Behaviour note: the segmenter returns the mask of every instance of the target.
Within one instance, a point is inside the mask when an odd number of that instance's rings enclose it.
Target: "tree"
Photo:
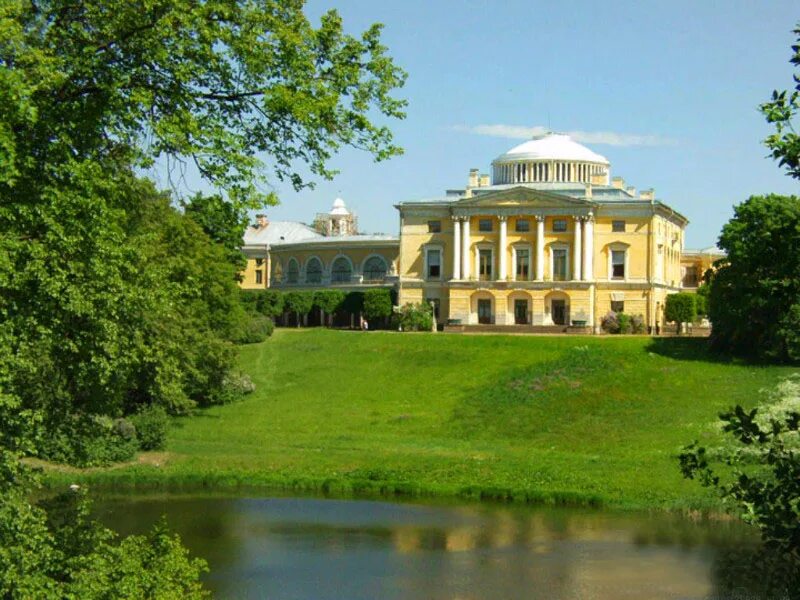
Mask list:
[[[312,310],[314,303],[314,296],[313,292],[307,291],[293,291],[285,293],[284,297],[286,310],[290,312],[294,312],[296,316],[296,326],[300,327],[302,321],[301,317],[305,316]]]
[[[378,288],[365,291],[364,296],[364,312],[369,320],[386,319],[392,315],[393,304],[391,297],[390,290],[383,288]]]
[[[666,297],[664,314],[667,321],[675,322],[677,325],[677,333],[680,334],[683,323],[690,323],[694,321],[697,315],[695,294],[682,292],[680,293],[671,294]]]
[[[800,138],[792,123],[800,111],[800,70],[792,76],[796,88],[791,91],[773,91],[771,100],[761,105],[760,109],[768,122],[775,125],[776,131],[764,140],[765,145],[771,150],[772,157],[779,162],[780,166],[786,168],[787,172],[791,177],[800,178]],[[793,54],[789,62],[800,69],[800,24],[792,31],[796,35],[797,43],[791,47]]]
[[[345,298],[345,293],[340,290],[319,290],[314,292],[313,299],[313,304],[325,314],[329,315],[331,322],[334,313],[341,308]],[[321,324],[324,325],[324,322],[321,318]]]
[[[709,317],[713,325],[711,342],[716,349],[738,355],[767,360],[787,361],[800,360],[800,197],[769,195],[752,197],[735,208],[734,217],[724,226],[719,239],[719,247],[726,251],[726,257],[717,263],[717,270],[711,275],[709,295]]]
[[[698,288],[696,292],[696,310],[698,317],[707,317],[708,313],[708,300],[710,292],[710,286],[706,283],[702,283]],[[709,277],[713,276],[713,270],[712,273]]]
[[[231,262],[240,271],[246,267],[246,258],[241,250],[242,241],[247,225],[247,215],[245,209],[225,200],[220,194],[204,195],[199,193],[194,195],[183,204],[186,214],[196,222],[210,239],[224,248]]]

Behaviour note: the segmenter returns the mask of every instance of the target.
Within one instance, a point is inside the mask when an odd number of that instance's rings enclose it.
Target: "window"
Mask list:
[[[256,261],[256,265],[257,267],[261,267],[263,265],[264,259],[262,258],[257,258]]]
[[[427,249],[427,278],[441,278],[441,250],[437,249]]]
[[[432,221],[428,221],[428,232],[431,233],[437,233],[441,232],[441,221],[437,220],[430,220]]]
[[[492,232],[492,219],[479,219],[479,232]]]
[[[322,266],[320,261],[316,258],[311,258],[308,262],[306,266],[306,282],[311,283],[321,283],[322,279]]]
[[[612,250],[612,255],[611,259],[612,265],[612,278],[617,279],[624,279],[625,275],[625,250]]]
[[[516,249],[516,279],[521,280],[525,280],[529,279],[530,273],[530,251],[527,249]]]
[[[273,263],[273,268],[272,281],[278,283],[282,281],[283,270],[280,261],[276,260]]]
[[[626,222],[623,220],[613,220],[612,223],[612,232],[625,232],[626,228]]]
[[[367,281],[381,281],[385,279],[387,269],[386,262],[380,256],[373,256],[366,261],[363,270],[363,278]]]
[[[479,249],[479,280],[492,280],[492,251],[489,249]]]
[[[334,260],[331,271],[331,281],[340,283],[345,282],[350,282],[352,275],[352,268],[350,263],[343,255]]]
[[[259,269],[255,271],[255,280],[256,284],[262,284],[263,282],[263,271]]]
[[[516,232],[530,232],[530,221],[527,219],[516,219]]]
[[[296,260],[293,257],[289,262],[287,270],[287,282],[291,284],[297,283],[299,278],[299,266]]]
[[[695,266],[686,266],[685,269],[682,283],[683,287],[691,288],[698,287],[698,283],[699,279],[698,274],[698,268]]]
[[[616,313],[620,313],[624,312],[624,301],[611,300],[611,311]]]
[[[552,250],[553,264],[553,280],[558,281],[567,281],[568,257],[567,248],[556,248]]]
[[[566,219],[553,219],[553,232],[567,232],[567,223]]]

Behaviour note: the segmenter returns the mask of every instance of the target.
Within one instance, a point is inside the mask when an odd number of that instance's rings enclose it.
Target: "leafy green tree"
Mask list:
[[[671,294],[666,297],[664,314],[667,321],[675,322],[677,325],[677,333],[680,334],[683,323],[690,323],[694,321],[697,315],[695,294],[691,293],[682,292],[680,293]]]
[[[319,290],[314,292],[313,299],[313,304],[326,315],[329,317],[329,325],[331,324],[333,315],[336,311],[340,309],[345,299],[345,293],[340,290]]]
[[[296,324],[299,328],[302,321],[302,317],[306,316],[311,310],[314,304],[314,293],[309,291],[289,291],[284,296],[285,306],[287,311],[295,313],[296,317]]]
[[[708,317],[708,300],[710,292],[710,287],[707,283],[703,283],[698,288],[696,294],[696,309],[698,317]]]
[[[766,360],[791,361],[800,360],[800,197],[769,195],[752,197],[735,208],[734,217],[724,226],[718,244],[728,254],[718,264],[710,279],[709,302],[709,317],[713,325],[711,342],[720,351]]]
[[[799,69],[793,76],[795,89],[791,91],[773,91],[771,100],[761,105],[760,109],[768,122],[775,125],[775,132],[764,140],[765,145],[771,150],[772,157],[779,162],[780,166],[786,168],[788,174],[795,178],[800,178],[800,137],[792,124],[800,111],[800,24],[792,31],[796,36],[797,43],[792,46],[792,56],[789,62]]]
[[[383,288],[377,288],[364,291],[364,312],[369,320],[376,320],[380,319],[384,320],[392,315],[393,305],[390,290]]]
[[[231,263],[235,265],[240,272],[246,265],[246,258],[241,250],[242,241],[247,225],[247,215],[245,210],[233,203],[226,201],[220,194],[206,195],[197,193],[190,198],[184,204],[185,213],[197,223],[211,240],[219,244],[225,249]]]

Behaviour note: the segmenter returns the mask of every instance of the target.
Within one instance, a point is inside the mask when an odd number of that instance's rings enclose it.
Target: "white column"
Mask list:
[[[581,247],[582,233],[581,218],[576,216],[574,219],[574,240],[573,245],[574,255],[573,260],[574,266],[572,279],[576,281],[581,279],[582,246]]]
[[[584,254],[583,265],[583,279],[587,281],[591,281],[594,279],[593,272],[593,216],[590,214],[584,223],[584,237],[583,250]]]
[[[507,216],[499,216],[499,236],[498,259],[498,280],[503,281],[507,280]]]
[[[453,272],[452,279],[457,280],[461,279],[461,256],[462,252],[461,241],[461,221],[457,217],[453,217],[454,228],[453,233]]]
[[[465,281],[471,278],[470,241],[470,218],[466,217],[462,224],[463,228],[462,237],[462,277]]]
[[[536,216],[537,227],[536,234],[536,259],[535,272],[536,274],[535,279],[538,281],[544,281],[544,216]]]

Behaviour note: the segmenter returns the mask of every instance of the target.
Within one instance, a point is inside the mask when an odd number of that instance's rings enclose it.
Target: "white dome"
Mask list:
[[[495,159],[494,163],[528,160],[554,160],[609,164],[606,158],[575,142],[567,134],[550,133],[535,137],[511,149],[504,154]]]
[[[346,207],[345,202],[340,198],[336,198],[334,202],[331,210],[329,214],[334,215],[348,215],[350,214]]]

